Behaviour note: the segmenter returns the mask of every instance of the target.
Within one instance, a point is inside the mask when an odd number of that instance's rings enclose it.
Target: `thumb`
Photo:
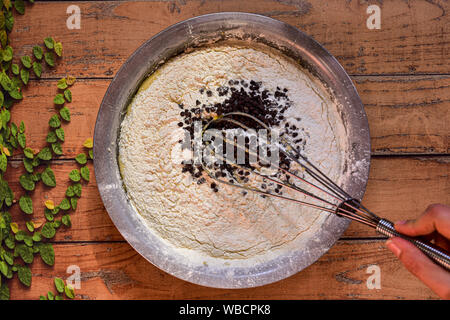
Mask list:
[[[407,240],[397,237],[395,237],[388,240],[386,243],[387,248],[395,254],[403,264],[405,268],[418,278],[426,285],[442,298],[446,299],[450,299],[450,272],[448,272],[436,264],[414,245]]]

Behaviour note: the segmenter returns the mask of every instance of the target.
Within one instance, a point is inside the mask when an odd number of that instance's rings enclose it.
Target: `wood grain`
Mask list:
[[[436,202],[450,203],[450,191],[449,178],[450,162],[447,157],[423,158],[383,158],[373,158],[367,191],[363,201],[373,211],[386,218],[394,221],[416,217],[430,204]],[[96,186],[95,177],[91,174],[92,178],[89,184],[83,185],[83,193],[76,212],[71,213],[72,228],[62,228],[58,231],[54,241],[119,241],[123,239],[113,224],[104,208]],[[35,213],[32,218],[37,221],[44,221],[43,211],[44,207],[43,203],[47,199],[52,199],[55,203],[59,203],[63,197],[68,183],[68,173],[79,166],[73,161],[54,161],[51,166],[57,178],[57,187],[53,188],[44,187],[41,182],[32,194],[35,205]],[[352,223],[344,235],[345,238],[356,238],[379,237],[374,231],[357,223]],[[20,168],[7,171],[6,179],[11,182],[11,186],[14,190],[17,200],[23,192],[18,182],[19,176],[25,172],[21,163],[15,162]],[[24,228],[25,221],[31,218],[22,213],[17,205],[12,207],[11,212],[15,220]]]
[[[45,76],[59,77],[68,73],[83,77],[112,77],[120,66],[137,47],[156,33],[177,22],[196,16],[213,12],[230,11],[241,11],[261,14],[281,20],[297,27],[313,37],[332,53],[350,74],[393,74],[450,73],[449,36],[450,32],[448,0],[425,1],[415,0],[404,2],[391,0],[376,3],[381,7],[381,30],[369,30],[366,26],[368,1],[348,1],[344,3],[339,0],[326,1],[256,0],[241,1],[237,0],[194,0],[190,1],[93,1],[77,3],[81,10],[81,30],[69,30],[66,26],[68,2],[38,2],[31,6],[27,6],[27,15],[17,17],[15,28],[12,33],[13,47],[17,49],[18,56],[31,53],[31,48],[50,34],[64,43],[64,58],[60,67]],[[52,17],[49,24],[48,16]]]
[[[372,152],[375,155],[404,154],[442,154],[450,152],[450,142],[448,126],[450,119],[450,76],[390,77],[362,77],[358,76],[353,78],[368,116],[371,136]],[[64,154],[61,158],[68,159],[74,158],[77,154],[83,150],[82,144],[85,139],[93,136],[96,117],[102,99],[109,84],[109,80],[80,80],[71,88],[73,95],[73,102],[66,105],[71,109],[71,122],[63,125],[67,138],[63,146]],[[48,120],[57,110],[52,101],[54,96],[57,92],[56,81],[48,80],[33,81],[24,91],[24,100],[13,107],[12,116],[12,121],[18,123],[23,120],[27,129],[26,133],[29,146],[35,149],[40,149],[46,145],[45,140],[48,130]]]
[[[449,169],[450,51],[449,1],[440,0],[383,1],[255,0],[186,0],[166,1],[151,0],[147,1],[88,1],[75,3],[82,9],[81,30],[67,30],[66,25],[66,9],[71,1],[40,1],[27,7],[26,15],[18,16],[11,36],[16,58],[33,53],[31,48],[50,35],[64,43],[64,57],[55,69],[45,70],[41,81],[33,80],[24,92],[25,99],[13,108],[12,121],[25,121],[28,146],[38,150],[44,146],[48,119],[56,110],[52,103],[56,90],[56,79],[71,74],[80,79],[73,88],[72,122],[63,125],[67,139],[63,146],[64,155],[50,163],[57,177],[57,187],[52,189],[39,185],[32,194],[36,212],[32,217],[23,215],[15,204],[11,212],[22,228],[28,219],[43,221],[43,203],[47,198],[58,202],[63,198],[70,170],[79,166],[71,159],[84,150],[81,143],[88,137],[92,137],[97,112],[110,80],[133,51],[153,35],[176,22],[206,13],[228,11],[254,12],[275,18],[297,27],[313,37],[334,55],[352,77],[364,104],[369,119],[373,159],[364,203],[376,213],[393,221],[417,216],[432,202],[450,203]],[[103,206],[91,170],[91,182],[84,185],[77,211],[71,213],[72,227],[59,229],[53,241],[56,254],[56,265],[49,268],[38,259],[32,264],[33,283],[31,288],[24,288],[16,278],[10,281],[12,299],[35,299],[53,288],[53,276],[67,278],[66,267],[78,264],[82,273],[82,288],[76,292],[79,299],[415,299],[437,299],[436,295],[406,271],[385,247],[376,233],[353,222],[340,241],[316,263],[288,279],[255,289],[221,290],[194,285],[170,276],[150,264],[128,245],[114,226]],[[17,153],[10,162],[6,177],[11,183],[17,198],[24,192],[16,181],[25,172]],[[373,3],[381,7],[381,30],[367,30],[367,6]],[[374,263],[381,268],[381,290],[367,290],[367,267]]]
[[[71,275],[66,273],[67,267],[71,265],[79,266],[81,273],[81,288],[76,291],[76,299],[434,299],[438,297],[403,268],[393,254],[386,249],[383,241],[339,241],[332,249],[315,263],[302,271],[284,280],[257,288],[236,290],[214,289],[192,284],[169,275],[150,264],[126,243],[62,244],[55,244],[55,267],[48,267],[41,262],[40,258],[36,258],[32,266],[32,288],[26,289],[15,279],[11,282],[11,299],[35,299],[51,290],[55,291],[53,285],[53,277],[60,277],[64,279]],[[380,268],[381,282],[381,289],[368,289],[366,283],[370,274],[366,269],[371,265],[376,265]]]
[[[442,154],[450,152],[450,133],[449,129],[450,117],[450,76],[380,77],[363,77],[352,77],[364,105],[368,117],[370,129],[372,154],[378,155],[401,154]]]

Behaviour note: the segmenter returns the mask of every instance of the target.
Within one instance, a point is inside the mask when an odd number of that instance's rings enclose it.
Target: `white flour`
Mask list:
[[[300,245],[313,237],[315,232],[319,230],[327,214],[289,202],[270,198],[264,199],[257,194],[249,192],[244,198],[237,189],[220,185],[220,191],[216,193],[209,187],[209,183],[198,185],[188,173],[182,173],[181,165],[173,163],[171,159],[172,149],[184,135],[177,125],[181,120],[179,104],[194,106],[196,99],[206,103],[205,96],[198,92],[202,87],[215,93],[207,98],[208,102],[222,102],[227,96],[219,97],[215,89],[226,84],[231,79],[260,81],[265,88],[273,92],[278,87],[287,88],[289,97],[294,102],[284,115],[298,127],[306,128],[299,133],[306,141],[304,153],[332,179],[339,182],[343,171],[344,151],[344,132],[337,115],[336,108],[325,91],[292,61],[272,51],[232,45],[223,45],[198,50],[178,56],[161,66],[143,85],[131,104],[121,126],[119,146],[119,160],[124,183],[132,203],[145,220],[150,232],[154,232],[198,263],[244,265],[250,261],[265,261]]]

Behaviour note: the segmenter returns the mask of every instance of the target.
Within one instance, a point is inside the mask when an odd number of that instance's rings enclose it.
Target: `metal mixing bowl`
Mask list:
[[[347,170],[355,170],[345,185],[346,191],[356,198],[362,198],[368,177],[370,158],[370,145],[369,128],[364,109],[356,90],[347,74],[335,58],[314,40],[297,29],[285,23],[263,16],[245,13],[217,13],[196,17],[176,24],[159,33],[146,42],[133,53],[116,74],[109,87],[102,102],[95,125],[94,144],[94,166],[97,183],[104,205],[116,227],[133,248],[154,265],[174,276],[190,282],[206,286],[222,288],[241,288],[258,286],[274,282],[288,277],[307,267],[318,259],[337,241],[349,224],[348,220],[331,215],[326,219],[314,241],[308,242],[305,248],[300,248],[288,256],[281,256],[275,260],[244,268],[218,267],[214,268],[202,265],[193,266],[187,257],[175,252],[166,242],[148,230],[141,218],[128,199],[122,183],[118,163],[118,138],[121,124],[126,107],[144,79],[165,61],[189,48],[198,47],[207,43],[230,39],[246,40],[266,44],[279,50],[297,61],[325,84],[333,94],[339,104],[339,113],[347,132],[349,151],[352,161],[364,164],[356,167],[347,163]]]

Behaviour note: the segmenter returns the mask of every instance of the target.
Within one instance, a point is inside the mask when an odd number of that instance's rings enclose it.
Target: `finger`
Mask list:
[[[429,206],[426,210],[420,217],[415,220],[410,220],[398,222],[395,225],[395,229],[399,232],[411,236],[418,236],[427,235],[432,233],[436,231],[448,239],[450,239],[450,207],[443,205],[439,204],[435,204]]]
[[[430,260],[429,258],[410,242],[401,238],[395,237],[386,242],[386,246],[396,255],[406,268],[439,296],[444,299],[450,299],[450,273]]]
[[[434,237],[434,244],[439,247],[443,249],[448,252],[450,252],[450,240],[443,236],[437,233],[436,233]]]

